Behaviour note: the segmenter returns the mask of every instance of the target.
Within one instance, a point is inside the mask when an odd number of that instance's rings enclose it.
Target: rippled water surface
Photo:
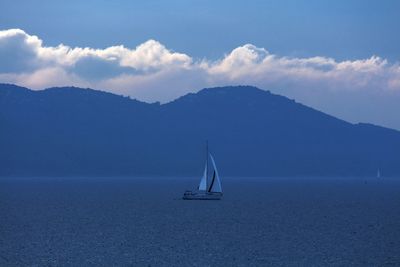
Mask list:
[[[0,266],[208,266],[400,266],[400,179],[390,178],[377,179],[367,178],[227,178],[223,179],[224,197],[222,201],[185,201],[180,199],[185,189],[196,187],[197,179],[186,178],[1,178],[0,183]]]

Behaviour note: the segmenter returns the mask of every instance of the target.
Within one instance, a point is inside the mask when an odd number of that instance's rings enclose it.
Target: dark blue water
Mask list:
[[[184,201],[180,199],[183,192],[196,186],[198,179],[146,178],[2,178],[0,182],[0,266],[256,266],[400,266],[400,179],[304,178],[300,179],[288,178],[227,178],[223,180],[225,195],[222,201]]]

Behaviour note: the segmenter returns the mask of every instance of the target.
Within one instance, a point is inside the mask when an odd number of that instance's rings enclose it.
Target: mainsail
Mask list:
[[[204,172],[203,176],[200,182],[198,189],[201,191],[206,191],[207,187],[207,174],[208,164],[207,164],[208,162],[206,161]]]

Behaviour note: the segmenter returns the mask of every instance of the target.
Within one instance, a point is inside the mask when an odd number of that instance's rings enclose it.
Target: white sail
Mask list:
[[[207,165],[207,161],[206,163],[203,176],[200,182],[198,189],[201,191],[206,191],[207,187],[207,170],[208,166]]]
[[[222,194],[222,189],[220,180],[219,176],[214,159],[212,155],[210,154],[211,161],[213,165],[213,169],[214,169],[210,184],[209,192],[221,192]]]

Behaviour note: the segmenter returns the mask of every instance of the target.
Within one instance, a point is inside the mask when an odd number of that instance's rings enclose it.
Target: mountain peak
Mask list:
[[[209,104],[214,103],[228,103],[235,104],[255,102],[262,100],[264,101],[268,99],[271,101],[290,100],[285,97],[273,94],[269,91],[260,89],[256,87],[252,86],[226,86],[220,87],[206,88],[202,89],[196,93],[190,93],[178,98],[172,102],[166,103],[169,104],[199,103],[209,102]]]
[[[205,88],[196,93],[198,94],[196,95],[203,96],[221,97],[228,96],[240,96],[242,97],[260,95],[258,96],[264,95],[262,96],[272,95],[269,91],[260,89],[256,87],[252,86],[244,86],[240,85],[238,86],[227,86],[221,87]]]

